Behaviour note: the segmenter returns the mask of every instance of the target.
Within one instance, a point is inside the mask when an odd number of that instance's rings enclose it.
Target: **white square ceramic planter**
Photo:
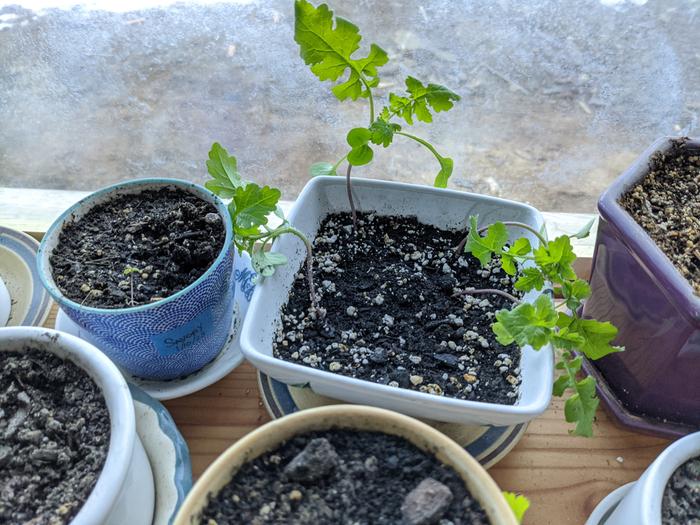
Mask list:
[[[290,262],[257,286],[242,329],[241,346],[245,357],[266,374],[286,384],[308,384],[316,393],[352,403],[378,406],[410,415],[439,421],[483,425],[513,425],[531,420],[546,409],[551,398],[553,375],[553,354],[550,346],[537,351],[527,346],[522,353],[520,396],[513,406],[444,397],[365,381],[281,360],[273,356],[273,343],[282,308],[286,302],[296,274],[306,256],[303,245],[296,237],[284,236],[277,241],[273,251],[284,252]],[[381,215],[416,216],[420,222],[442,228],[467,231],[469,215],[479,214],[479,223],[485,225],[498,220],[520,221],[540,230],[544,224],[541,214],[528,205],[496,198],[424,186],[354,178],[353,191],[357,208],[365,212],[373,211]],[[289,214],[289,221],[311,239],[315,237],[322,221],[328,214],[349,211],[344,178],[338,177],[317,177],[307,184]],[[528,236],[533,244],[537,242],[531,233],[511,228],[511,240],[521,236]],[[525,300],[533,301],[540,294],[531,292]]]

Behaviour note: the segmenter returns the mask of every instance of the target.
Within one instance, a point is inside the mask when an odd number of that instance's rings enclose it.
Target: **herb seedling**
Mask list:
[[[141,270],[139,268],[128,266],[123,270],[123,275],[129,277],[130,281],[130,296],[131,304],[133,307],[135,303],[134,300],[134,294],[133,273],[141,274]]]
[[[326,4],[315,7],[306,0],[295,0],[295,40],[300,48],[300,56],[319,80],[337,82],[347,73],[347,78],[333,87],[331,91],[339,101],[367,98],[369,105],[369,127],[357,127],[350,130],[346,138],[350,151],[334,164],[327,162],[315,163],[311,168],[311,175],[335,175],[343,160],[348,162],[346,174],[347,190],[353,221],[356,227],[356,211],[352,195],[350,176],[352,167],[366,165],[372,161],[374,154],[371,144],[389,147],[397,135],[413,140],[428,149],[436,158],[440,167],[433,185],[445,188],[453,170],[453,160],[440,154],[428,141],[402,130],[402,126],[392,120],[399,117],[409,126],[414,125],[414,119],[426,123],[432,122],[434,112],[448,111],[460,97],[442,85],[430,83],[426,84],[411,76],[405,78],[406,94],[389,93],[387,105],[377,112],[375,94],[380,82],[378,69],[388,63],[389,57],[381,47],[372,43],[366,58],[352,58],[360,46],[361,36],[357,26],[345,19],[334,15]]]
[[[306,273],[312,305],[318,306],[313,277],[313,258],[312,245],[305,235],[290,224],[285,218],[279,204],[281,193],[279,189],[259,185],[242,179],[237,169],[237,159],[231,155],[218,143],[214,143],[209,153],[209,159],[206,164],[212,179],[207,181],[204,186],[223,199],[231,199],[228,208],[233,224],[233,242],[239,252],[247,251],[250,255],[253,268],[260,277],[268,277],[274,274],[276,267],[286,264],[288,260],[284,254],[276,252],[270,252],[265,249],[278,237],[285,234],[292,234],[303,241],[306,251]],[[269,228],[268,215],[273,212],[282,220],[282,224],[275,228]]]
[[[528,498],[523,495],[513,493],[513,492],[504,491],[503,494],[509,506],[513,512],[515,516],[518,523],[522,523],[522,521],[526,512],[530,506],[530,502]]]
[[[528,225],[515,222],[497,222],[479,229],[477,216],[470,216],[470,232],[457,249],[457,254],[463,250],[477,258],[484,267],[494,256],[500,258],[500,266],[509,276],[519,275],[514,287],[524,293],[534,290],[546,290],[532,303],[524,302],[499,290],[465,290],[462,294],[497,293],[507,296],[515,304],[511,310],[503,309],[496,313],[496,321],[491,327],[501,345],[516,343],[521,348],[529,345],[538,350],[548,344],[563,350],[556,365],[563,373],[554,383],[553,394],[562,397],[567,390],[574,393],[565,401],[565,420],[576,424],[572,434],[591,437],[592,425],[599,402],[596,393],[596,380],[591,376],[578,380],[577,375],[581,368],[582,356],[574,356],[573,351],[578,351],[593,361],[624,349],[610,344],[617,334],[617,328],[610,323],[579,317],[579,308],[591,292],[589,283],[577,277],[572,265],[576,258],[571,243],[571,237],[584,238],[589,234],[594,221],[589,222],[581,231],[573,235],[562,235],[551,241]],[[509,235],[506,228],[510,226],[532,231],[540,244],[533,249],[529,240],[523,236],[508,246]],[[563,298],[563,302],[556,306],[548,290]],[[560,311],[565,306],[569,312]]]

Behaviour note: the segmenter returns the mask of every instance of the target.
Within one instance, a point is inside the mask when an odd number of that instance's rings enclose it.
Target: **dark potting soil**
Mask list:
[[[488,524],[489,520],[479,504],[472,498],[458,474],[402,438],[381,433],[341,430],[331,430],[295,436],[276,450],[267,453],[243,465],[231,481],[208,504],[199,523],[205,525],[245,524],[257,525],[266,523],[296,525],[379,525],[386,524],[427,525],[431,524],[474,525]]]
[[[700,295],[700,150],[687,148],[687,139],[674,140],[672,149],[666,153],[657,153],[651,159],[649,166],[649,173],[635,186],[620,198],[620,204],[646,231],[694,288],[696,294]]]
[[[282,323],[274,345],[275,357],[312,367],[383,384],[462,399],[511,404],[517,400],[520,381],[520,349],[515,345],[501,346],[490,328],[497,310],[513,307],[510,301],[495,294],[452,297],[456,292],[468,288],[498,288],[514,294],[513,279],[496,267],[481,268],[479,261],[468,254],[455,255],[453,251],[466,232],[447,231],[419,223],[415,217],[383,217],[372,214],[360,214],[357,236],[353,233],[350,214],[338,214],[324,219],[314,243],[314,266],[321,307],[327,312],[322,319],[310,310],[310,301],[305,275],[298,274],[282,314]]]
[[[688,460],[676,470],[669,481],[664,492],[662,506],[662,525],[700,525],[700,457]]]
[[[81,219],[66,226],[50,258],[54,281],[64,295],[76,302],[89,306],[103,308],[122,308],[146,304],[169,296],[185,288],[199,278],[212,264],[220,252],[226,237],[222,219],[213,205],[186,191],[165,189],[147,190],[138,194],[118,196],[89,210]]]
[[[93,489],[106,459],[110,435],[110,420],[103,396],[94,381],[73,363],[39,350],[31,349],[26,353],[0,352],[0,523],[7,524],[56,525],[69,523],[78,512]]]

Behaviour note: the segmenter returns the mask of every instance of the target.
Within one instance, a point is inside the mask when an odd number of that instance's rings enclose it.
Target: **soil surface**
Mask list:
[[[66,226],[50,258],[54,281],[65,296],[83,305],[101,308],[123,308],[147,304],[167,297],[185,288],[196,280],[209,268],[221,251],[225,237],[223,221],[213,205],[188,192],[181,190],[160,189],[145,191],[137,195],[122,195],[93,208],[79,220]]]
[[[412,525],[445,524],[460,525],[480,525],[490,523],[485,513],[467,491],[459,475],[404,439],[379,433],[332,430],[296,436],[276,450],[265,454],[244,465],[230,482],[209,502],[200,521],[204,525],[243,523],[255,525],[266,523],[297,525],[403,524]]]
[[[512,307],[512,303],[497,294],[453,297],[456,292],[468,288],[499,288],[514,294],[513,279],[497,268],[481,268],[480,263],[469,254],[455,255],[453,251],[465,233],[449,231],[419,223],[415,217],[385,217],[360,213],[358,235],[353,234],[350,214],[337,214],[324,219],[314,243],[314,266],[321,307],[327,314],[321,319],[311,310],[305,275],[298,274],[282,316],[282,324],[274,345],[275,357],[336,373],[392,386],[463,399],[512,404],[517,400],[520,381],[520,349],[515,345],[504,347],[498,343],[491,329],[496,310]]]
[[[93,489],[105,462],[110,436],[110,419],[102,394],[91,378],[71,362],[39,350],[30,349],[27,353],[0,352],[0,522],[9,524],[54,525],[69,523],[78,512]]]
[[[672,149],[667,153],[657,153],[652,157],[649,167],[649,174],[620,199],[620,203],[646,231],[692,285],[696,294],[700,295],[700,149],[688,149],[685,138],[674,141]]]
[[[666,487],[663,498],[662,507],[662,525],[700,525],[700,456],[686,462],[676,470]]]

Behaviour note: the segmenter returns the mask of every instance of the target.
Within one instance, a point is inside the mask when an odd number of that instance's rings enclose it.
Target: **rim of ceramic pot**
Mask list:
[[[458,474],[470,492],[487,514],[493,525],[516,525],[516,520],[498,486],[488,473],[468,452],[442,433],[417,419],[385,409],[360,405],[341,404],[308,409],[271,421],[242,437],[221,454],[206,470],[189,493],[176,517],[174,525],[191,525],[210,499],[226,485],[244,464],[267,452],[275,449],[293,436],[315,431],[337,429],[377,431],[401,437],[437,459]]]
[[[230,247],[233,234],[232,222],[226,206],[219,197],[204,187],[189,181],[172,178],[147,178],[132,180],[111,185],[98,190],[83,198],[63,212],[51,225],[42,239],[37,255],[37,265],[43,286],[58,303],[80,311],[104,315],[111,315],[143,312],[156,308],[173,301],[183,296],[208,278],[225,258]],[[204,200],[213,204],[224,222],[225,232],[225,237],[223,245],[217,257],[199,278],[181,290],[169,296],[154,302],[133,307],[109,309],[81,305],[65,296],[55,284],[49,259],[51,254],[47,252],[49,241],[61,233],[65,224],[69,222],[71,217],[75,211],[85,206],[89,208],[95,205],[94,201],[106,195],[135,188],[139,186],[173,186],[194,194]]]
[[[649,524],[655,523],[662,515],[662,502],[666,486],[677,469],[687,461],[700,455],[700,432],[696,432],[680,439],[668,446],[654,461],[647,469],[638,483],[641,483],[641,501]]]
[[[671,148],[673,142],[681,137],[662,137],[649,146],[608,188],[601,196],[598,202],[598,209],[602,217],[608,221],[623,237],[624,243],[628,245],[636,257],[649,272],[652,279],[658,282],[665,295],[679,310],[687,318],[694,324],[700,324],[700,297],[696,296],[690,283],[680,272],[672,261],[653,240],[650,236],[618,202],[619,198],[641,180],[648,175],[650,158],[657,152],[668,152]],[[688,139],[686,143],[690,147],[700,149],[700,139]]]
[[[38,327],[0,327],[0,341],[20,341],[24,348],[33,343],[45,351],[53,353],[71,361],[90,377],[97,385],[104,398],[110,416],[110,434],[106,458],[95,485],[71,523],[76,525],[84,523],[100,523],[106,519],[118,498],[126,478],[131,462],[136,436],[135,415],[131,395],[127,384],[120,372],[109,358],[92,345],[76,337],[55,330]],[[4,344],[0,351],[6,351]]]

